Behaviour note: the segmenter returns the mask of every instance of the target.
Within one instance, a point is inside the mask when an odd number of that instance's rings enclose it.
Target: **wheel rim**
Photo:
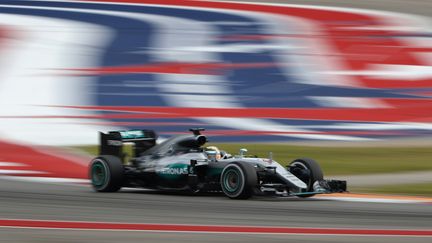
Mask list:
[[[241,186],[242,181],[240,175],[238,171],[234,169],[229,169],[225,172],[224,176],[224,180],[223,181],[224,187],[229,193],[233,193],[237,191],[238,191]]]
[[[106,168],[101,162],[97,161],[98,162],[94,162],[92,168],[92,184],[97,187],[103,186],[106,182],[107,178],[107,173]]]

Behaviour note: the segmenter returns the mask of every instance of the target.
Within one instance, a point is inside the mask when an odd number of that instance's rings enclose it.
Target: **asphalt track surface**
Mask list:
[[[430,204],[402,204],[339,202],[316,199],[280,198],[256,198],[245,201],[231,200],[221,195],[205,195],[195,196],[129,189],[114,193],[96,193],[86,186],[45,184],[22,182],[1,179],[0,184],[0,214],[3,219],[21,219],[104,222],[168,224],[219,225],[234,225],[317,228],[391,229],[401,229],[430,230],[432,226],[432,208]],[[232,234],[140,232],[36,229],[25,229],[3,228],[0,232],[0,242],[85,242],[134,242],[138,240],[146,240],[162,242],[245,242],[261,242],[268,240],[275,242],[291,240],[296,242],[304,240],[308,242],[373,242],[379,239],[380,241],[405,242],[408,237],[372,236],[318,236],[262,234],[258,235]],[[409,237],[414,242],[429,242],[430,237]]]
[[[1,218],[112,222],[178,224],[231,225],[242,225],[341,228],[380,229],[432,229],[432,205],[423,204],[401,204],[342,202],[311,199],[297,199],[257,198],[246,201],[230,200],[222,196],[198,196],[176,195],[136,190],[128,190],[109,194],[95,193],[89,187],[72,185],[35,184],[0,179],[0,214]],[[0,242],[205,242],[378,242],[431,242],[431,237],[353,236],[268,235],[188,233],[104,231],[0,228]],[[380,1],[309,1],[307,3],[334,6],[344,6],[404,12],[431,16],[432,1],[404,1],[382,0]],[[300,3],[303,1],[283,1],[293,3]]]

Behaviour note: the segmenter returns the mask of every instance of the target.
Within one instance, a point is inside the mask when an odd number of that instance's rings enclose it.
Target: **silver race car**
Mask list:
[[[200,133],[205,129],[196,129],[190,129],[191,134],[175,136],[168,139],[159,144],[156,143],[157,137],[155,131],[149,130],[114,131],[106,133],[100,133],[100,155],[93,159],[89,166],[89,174],[93,188],[99,192],[112,192],[117,191],[122,187],[137,187],[173,191],[183,191],[195,193],[204,192],[221,192],[231,199],[247,199],[254,195],[265,195],[311,197],[316,194],[346,192],[346,181],[334,180],[324,180],[322,170],[317,162],[308,158],[295,159],[286,168],[273,159],[270,152],[268,158],[261,158],[246,155],[247,149],[241,149],[238,155],[233,156],[214,146],[205,147],[208,138]],[[132,155],[128,158],[124,152],[125,144],[132,144]]]

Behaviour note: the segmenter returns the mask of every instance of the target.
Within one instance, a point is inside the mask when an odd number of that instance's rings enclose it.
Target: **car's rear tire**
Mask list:
[[[124,172],[123,166],[121,160],[117,157],[109,155],[102,155],[95,158],[91,161],[89,169],[89,176],[93,187],[95,191],[102,192],[115,192],[119,190],[123,184]]]
[[[294,175],[307,184],[307,192],[313,192],[314,190],[313,186],[316,181],[324,180],[323,179],[323,174],[322,170],[320,166],[315,160],[307,158],[300,158],[302,159],[297,159],[291,162],[289,166],[289,171]],[[303,195],[297,195],[300,197],[311,197],[315,195],[316,194],[307,194]]]
[[[226,196],[232,199],[247,199],[252,196],[257,185],[257,174],[255,169],[253,165],[247,163],[241,162],[233,162],[225,166],[221,174],[220,182],[222,190]]]

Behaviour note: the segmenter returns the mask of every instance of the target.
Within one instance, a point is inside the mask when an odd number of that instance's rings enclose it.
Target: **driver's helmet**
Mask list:
[[[207,155],[209,159],[220,160],[221,158],[221,153],[219,149],[215,146],[209,146],[205,148],[205,152]]]

